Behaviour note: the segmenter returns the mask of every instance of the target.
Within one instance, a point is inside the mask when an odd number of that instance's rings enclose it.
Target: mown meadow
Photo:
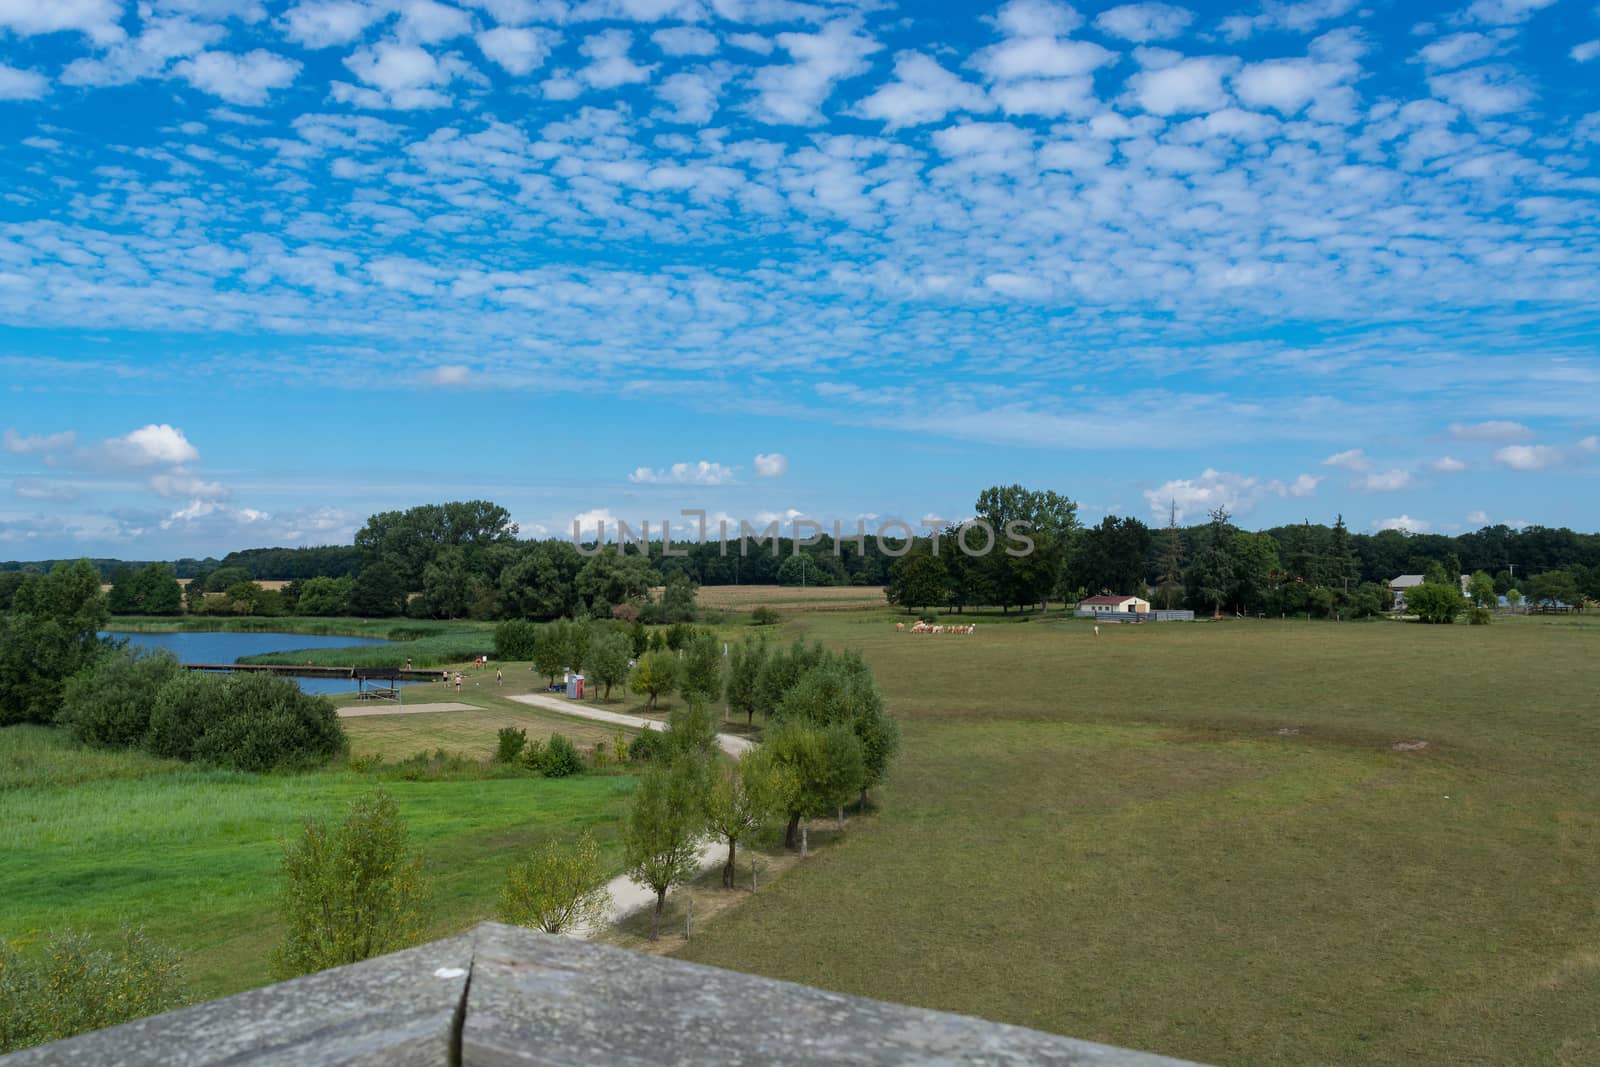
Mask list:
[[[961,1012],[1220,1064],[1600,1063],[1600,774],[1600,623],[1584,619],[1507,619],[1486,627],[1374,623],[1242,622],[1090,627],[1080,622],[981,619],[973,636],[895,634],[888,612],[790,617],[784,630],[863,649],[904,729],[902,753],[877,811],[762,894],[710,924],[680,953],[687,958],[869,996]]]
[[[706,907],[692,942],[670,946],[685,958],[895,1001],[951,1010],[1219,1064],[1600,1063],[1600,775],[1600,619],[1504,618],[1487,627],[1279,621],[1093,627],[1075,620],[978,614],[972,636],[895,633],[905,615],[879,607],[787,603],[776,626],[754,627],[732,614],[717,629],[726,638],[804,639],[862,649],[904,731],[900,755],[869,816],[816,825],[814,855],[726,907]],[[612,733],[504,699],[543,684],[524,664],[507,664],[503,688],[489,671],[465,673],[468,711],[347,719],[354,762],[388,770],[252,776],[173,765],[133,753],[87,753],[36,727],[0,731],[0,846],[13,861],[0,870],[0,927],[29,932],[67,923],[106,932],[129,920],[186,952],[203,996],[261,983],[277,929],[271,908],[279,844],[307,814],[329,816],[377,779],[393,792],[430,869],[429,932],[446,933],[488,915],[507,863],[543,836],[593,829],[611,864],[631,777],[600,775],[558,780],[485,774],[409,781],[392,773],[407,754],[441,749],[487,760],[500,724],[569,735],[586,751]],[[407,689],[407,703],[458,699],[454,688],[436,683]],[[627,711],[640,701],[620,693],[608,707]]]
[[[617,829],[635,778],[609,774],[550,779],[488,766],[499,726],[517,725],[540,737],[558,729],[581,744],[589,733],[527,709],[504,705],[474,713],[366,717],[347,720],[353,767],[300,773],[246,774],[157,759],[140,752],[84,749],[57,729],[21,725],[0,730],[0,899],[0,931],[25,942],[66,926],[109,938],[125,925],[142,926],[152,940],[181,951],[192,994],[201,1000],[270,982],[269,955],[281,932],[275,907],[282,847],[309,817],[337,821],[353,798],[379,785],[394,796],[425,870],[423,913],[428,936],[443,936],[495,915],[496,895],[512,862],[552,835],[567,840],[591,830],[611,868],[621,868]],[[465,768],[405,758],[441,750],[467,756]]]

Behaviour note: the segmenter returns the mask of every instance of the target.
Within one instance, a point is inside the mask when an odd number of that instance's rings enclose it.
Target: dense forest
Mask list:
[[[675,543],[670,557],[660,539],[619,552],[559,539],[523,540],[505,508],[486,501],[453,502],[373,515],[348,546],[247,549],[216,559],[147,563],[89,560],[112,587],[113,612],[155,614],[194,612],[537,619],[661,610],[648,594],[653,587],[744,584],[885,586],[889,602],[910,608],[1025,607],[1102,592],[1146,593],[1162,605],[1248,612],[1365,615],[1386,608],[1388,581],[1407,572],[1453,583],[1459,575],[1479,575],[1481,588],[1577,602],[1600,598],[1600,536],[1561,528],[1492,526],[1459,535],[1351,532],[1341,520],[1244,531],[1220,511],[1200,525],[1149,525],[1136,518],[1111,516],[1085,527],[1066,496],[1012,485],[985,489],[973,513],[996,531],[1015,521],[1028,523],[1033,550],[1021,558],[1004,553],[1005,542],[983,555],[981,530],[960,547],[955,529],[910,540],[821,536],[813,545],[784,538],[758,543]],[[0,564],[0,605],[28,573],[44,572],[53,561]],[[282,589],[262,588],[264,581],[289,583]],[[192,579],[180,596],[175,579]]]

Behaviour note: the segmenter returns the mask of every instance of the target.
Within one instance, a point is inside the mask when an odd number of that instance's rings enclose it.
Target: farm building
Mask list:
[[[1402,612],[1405,608],[1405,595],[1407,590],[1424,584],[1425,576],[1420,574],[1405,574],[1392,579],[1388,584],[1394,599],[1394,609]]]
[[[1100,595],[1087,598],[1078,604],[1078,614],[1104,615],[1121,613],[1139,615],[1148,613],[1151,607],[1150,602],[1136,596],[1110,595]]]

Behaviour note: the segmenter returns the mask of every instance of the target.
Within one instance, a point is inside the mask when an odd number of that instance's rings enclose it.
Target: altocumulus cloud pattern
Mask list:
[[[126,331],[115,374],[227,372],[231,380],[384,379],[430,388],[595,389],[887,430],[922,430],[989,445],[1189,449],[1279,443],[1296,467],[1271,473],[1144,469],[1149,509],[1299,498],[1319,492],[1391,493],[1473,471],[1581,470],[1595,451],[1584,429],[1597,387],[1600,12],[1591,0],[1478,0],[1454,5],[1265,0],[1235,4],[894,3],[779,0],[298,0],[0,0],[0,172],[0,318],[12,331],[3,362],[14,382],[50,381],[89,331]],[[667,456],[619,468],[635,483],[734,481],[728,466]],[[1369,463],[1351,450],[1401,425],[1414,436]],[[1130,410],[1159,418],[1160,431],[1129,433]],[[1471,430],[1494,421],[1518,427],[1508,438]]]

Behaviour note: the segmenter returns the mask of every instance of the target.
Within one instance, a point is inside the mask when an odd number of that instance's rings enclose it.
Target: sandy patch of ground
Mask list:
[[[435,702],[429,703],[402,705],[386,703],[373,703],[337,708],[337,714],[343,718],[370,716],[411,714],[441,712],[478,711],[483,709],[467,704],[456,702]]]

